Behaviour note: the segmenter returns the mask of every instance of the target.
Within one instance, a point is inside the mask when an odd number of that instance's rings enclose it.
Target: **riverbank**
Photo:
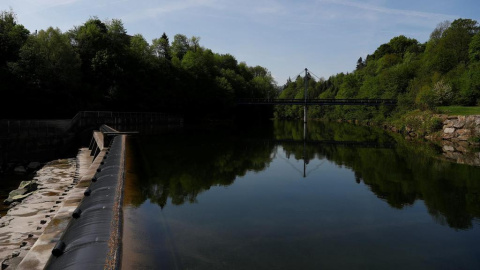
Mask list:
[[[439,146],[442,152],[440,157],[448,161],[460,164],[465,164],[473,166],[480,166],[480,115],[458,115],[436,114],[430,111],[421,111],[417,110],[404,115],[400,118],[380,123],[367,121],[365,122],[354,120],[337,120],[337,122],[347,122],[351,124],[360,125],[376,126],[400,135],[406,140],[410,141],[415,140],[425,140]]]

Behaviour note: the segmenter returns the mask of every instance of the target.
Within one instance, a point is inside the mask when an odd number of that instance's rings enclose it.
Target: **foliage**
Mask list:
[[[431,34],[429,40],[423,44],[414,39],[409,38],[402,35],[392,38],[388,43],[380,45],[373,54],[367,56],[364,61],[360,56],[356,63],[356,69],[351,73],[340,73],[325,80],[309,81],[308,92],[310,98],[371,98],[398,99],[398,105],[395,109],[381,108],[371,108],[347,106],[339,107],[309,107],[309,117],[333,120],[341,119],[367,121],[382,122],[386,119],[397,119],[408,112],[418,109],[432,112],[436,106],[455,105],[479,105],[480,97],[480,27],[476,20],[466,19],[458,19],[452,22],[445,21],[439,24]],[[295,81],[288,80],[280,94],[280,98],[302,98],[304,90],[303,78],[298,77]],[[275,113],[276,118],[303,118],[303,112],[300,106],[277,106]]]
[[[3,99],[0,105],[2,117],[71,117],[79,110],[163,111],[184,114],[186,118],[223,117],[231,117],[236,98],[263,97],[277,97],[276,83],[268,70],[261,66],[250,67],[242,62],[238,63],[234,56],[227,54],[218,54],[200,45],[200,37],[194,36],[189,38],[181,34],[175,35],[171,44],[168,36],[164,33],[149,44],[140,33],[132,36],[128,34],[121,20],[115,19],[104,21],[94,17],[65,33],[53,27],[31,34],[22,25],[18,24],[13,12],[3,11],[0,15],[0,78],[2,82],[2,94],[7,92],[12,99]]]

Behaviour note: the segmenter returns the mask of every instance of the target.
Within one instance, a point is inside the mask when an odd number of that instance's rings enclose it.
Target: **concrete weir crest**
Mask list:
[[[122,209],[125,162],[125,134],[104,125],[99,130],[93,133],[92,140],[89,148],[81,148],[78,155],[79,171],[79,177],[74,186],[67,196],[63,204],[47,226],[44,231],[16,269],[119,269],[121,258],[121,237]]]

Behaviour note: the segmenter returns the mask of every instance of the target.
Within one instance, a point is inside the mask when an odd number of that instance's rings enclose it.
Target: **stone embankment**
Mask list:
[[[434,115],[431,117],[440,119],[442,125],[440,131],[433,133],[420,132],[413,127],[407,126],[402,132],[393,127],[388,128],[393,131],[405,134],[407,139],[418,137],[422,134],[425,134],[420,137],[433,141],[441,146],[443,151],[442,155],[445,159],[456,163],[476,166],[480,166],[480,153],[477,148],[480,144],[480,115],[462,116]],[[424,123],[431,119],[420,118],[416,120]]]
[[[471,148],[479,145],[480,133],[480,115],[473,115],[471,116],[443,116],[443,126],[441,134],[441,142],[443,153],[443,157],[456,163],[476,166],[480,166],[480,152]]]
[[[442,136],[443,140],[457,141],[457,142],[461,141],[474,142],[475,138],[480,138],[480,115],[473,115],[471,116],[453,116],[443,117],[444,120],[443,125],[443,134]]]

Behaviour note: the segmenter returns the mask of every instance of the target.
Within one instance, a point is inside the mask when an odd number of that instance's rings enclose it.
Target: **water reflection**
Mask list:
[[[308,123],[308,132],[304,135],[303,123],[278,121],[262,127],[194,130],[180,130],[158,137],[141,137],[135,143],[138,150],[136,160],[141,160],[139,172],[141,194],[129,202],[132,206],[139,206],[148,199],[162,207],[166,206],[170,200],[173,205],[180,205],[186,202],[195,203],[199,194],[208,190],[213,186],[229,186],[238,178],[251,171],[260,172],[266,169],[275,158],[283,158],[292,163],[291,170],[298,170],[300,176],[306,176],[310,171],[321,169],[323,159],[355,172],[355,182],[365,184],[373,194],[393,208],[400,209],[411,206],[418,200],[423,201],[434,220],[438,223],[462,230],[472,228],[474,220],[480,218],[480,168],[446,162],[432,157],[441,153],[441,149],[424,144],[414,144],[394,135],[389,135],[381,130],[338,123]],[[292,160],[303,161],[303,169],[293,164]],[[319,160],[315,164],[311,164],[313,160]]]

